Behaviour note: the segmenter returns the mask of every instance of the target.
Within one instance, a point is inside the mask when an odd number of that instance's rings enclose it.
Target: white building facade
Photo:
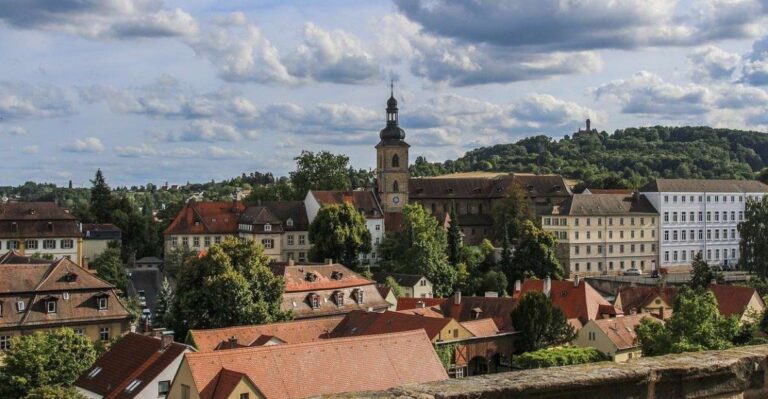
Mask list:
[[[696,254],[700,252],[707,263],[713,266],[735,267],[738,261],[740,236],[738,230],[738,224],[744,220],[745,205],[748,198],[757,199],[768,193],[768,186],[757,181],[733,180],[658,179],[641,189],[641,193],[650,201],[659,212],[659,260],[657,264],[663,267],[676,268],[689,267]]]

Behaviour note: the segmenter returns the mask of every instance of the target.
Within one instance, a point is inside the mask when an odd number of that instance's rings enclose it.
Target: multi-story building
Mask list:
[[[94,341],[105,341],[130,331],[131,315],[118,297],[115,287],[82,268],[65,257],[51,263],[40,263],[36,260],[14,255],[12,260],[19,263],[5,263],[0,266],[0,350],[8,349],[14,336],[66,327],[74,329],[76,333],[83,335]]]
[[[113,224],[82,224],[83,245],[81,266],[88,268],[90,263],[105,251],[111,243],[120,243],[122,236],[121,230]]]
[[[378,245],[383,241],[385,232],[384,219],[384,214],[375,194],[371,191],[367,190],[341,191],[326,191],[310,190],[304,201],[309,222],[310,224],[314,220],[322,206],[346,204],[350,204],[356,208],[366,220],[366,226],[371,235],[372,252],[368,253],[364,253],[360,254],[360,260],[361,264],[365,264],[376,265],[379,258]]]
[[[688,268],[696,253],[701,253],[704,259],[711,265],[733,266],[737,264],[739,257],[739,244],[740,238],[737,226],[744,219],[745,205],[748,198],[758,199],[768,193],[768,186],[758,181],[734,180],[657,179],[640,190],[659,212],[660,222],[658,227],[659,241],[659,265],[672,268]]]
[[[281,250],[279,260],[284,261],[293,260],[301,262],[307,261],[311,244],[308,237],[309,221],[306,208],[303,201],[264,201],[263,206],[280,221],[284,232],[281,238]]]
[[[214,244],[221,242],[224,237],[237,235],[239,218],[245,210],[245,205],[241,202],[235,201],[205,202],[189,201],[164,231],[165,241],[165,254],[169,253],[180,246],[199,251],[205,250]]]
[[[577,274],[583,275],[620,273],[628,268],[636,268],[642,271],[649,271],[653,269],[658,255],[658,213],[647,199],[637,194],[577,194],[564,201],[562,205],[553,207],[551,213],[541,217],[541,223],[544,229],[554,234],[557,240],[557,257],[568,275]]]
[[[63,208],[52,202],[10,202],[0,204],[0,247],[5,250],[15,250],[22,254],[57,259],[65,257],[79,263],[82,261],[82,234],[76,218]]]

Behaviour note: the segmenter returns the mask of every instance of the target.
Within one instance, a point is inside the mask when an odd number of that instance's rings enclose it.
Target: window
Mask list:
[[[104,297],[99,297],[97,301],[99,310],[106,310],[108,307],[108,299],[105,295]]]
[[[204,246],[206,247],[210,247],[211,243],[211,237],[209,236],[205,236],[204,239]]]
[[[699,211],[701,212],[698,212],[698,221],[701,222],[703,221],[703,212]]]
[[[692,210],[689,214],[689,220],[692,222],[696,221],[695,220],[695,214]]]
[[[200,238],[198,237],[193,237],[193,246],[195,247],[199,247],[200,245]]]
[[[56,313],[56,301],[54,300],[49,300],[47,301],[46,302],[46,309],[47,313]]]
[[[158,384],[158,396],[165,396],[169,393],[170,389],[170,382],[169,380],[165,380],[163,381],[159,381]]]
[[[712,238],[711,230],[707,230],[707,240],[711,240]]]
[[[72,239],[62,239],[61,242],[61,248],[64,249],[72,249],[74,243]]]
[[[703,240],[703,230],[698,230],[698,238],[699,240]]]
[[[398,154],[394,154],[392,158],[392,167],[399,167],[399,158]]]
[[[240,399],[249,399],[249,393],[241,393],[240,395]]]
[[[300,235],[298,236],[299,240],[299,245],[305,245],[306,240],[305,235]]]
[[[110,338],[110,328],[108,327],[102,327],[101,329],[100,327],[100,332],[99,336],[101,341],[108,341]]]
[[[289,227],[293,227],[294,225],[294,223],[292,219],[290,217],[288,220],[287,218],[286,225]]]
[[[274,240],[272,239],[262,239],[261,242],[265,249],[272,249],[274,246]]]
[[[171,243],[172,247],[177,247],[178,245],[178,237],[172,237],[171,239]]]
[[[272,227],[271,224],[265,224],[264,227],[264,231],[266,232],[270,232],[272,231]]]
[[[181,399],[190,399],[190,388],[188,385],[182,384],[181,387]]]
[[[31,249],[38,249],[38,240],[27,240],[26,239],[25,244],[26,249],[30,250]]]
[[[338,307],[342,307],[344,304],[344,293],[341,291],[337,291],[335,294],[335,302]]]
[[[17,240],[10,240],[6,242],[6,248],[10,250],[14,250],[19,248],[19,241]]]
[[[395,192],[399,192],[399,185],[397,181],[394,181],[393,184],[393,191]]]
[[[52,239],[47,239],[43,241],[43,249],[56,249],[56,241]]]
[[[664,233],[664,241],[669,241],[669,231],[665,230]]]
[[[706,216],[708,217],[706,219],[708,222],[711,221],[711,213],[712,212],[708,211]]]
[[[664,256],[664,261],[668,262],[669,260],[669,251],[665,251]]]
[[[83,328],[75,328],[74,331],[76,335],[80,336],[84,336],[85,332]]]
[[[187,247],[189,247],[189,241],[188,237],[182,237],[182,246]]]
[[[6,350],[10,349],[11,345],[11,336],[7,335],[3,336],[0,336],[0,350]]]
[[[294,245],[294,235],[287,235],[287,245]]]
[[[220,244],[221,242],[221,236],[215,236],[214,239],[214,243],[216,244]]]
[[[677,212],[673,212],[673,222],[677,222],[678,220],[678,214]]]
[[[20,300],[16,302],[17,311],[19,312],[19,313],[24,311],[26,307],[25,304],[26,303],[22,300]]]
[[[375,230],[378,231],[382,230],[381,229],[381,225],[380,224],[376,224],[375,226]]]
[[[320,302],[319,297],[318,295],[313,293],[314,294],[310,294],[310,304],[313,310],[314,309],[319,309],[320,307]]]
[[[355,294],[355,299],[358,305],[360,305],[364,303],[364,293],[362,289],[356,289]]]
[[[669,212],[665,212],[664,215],[664,220],[665,222],[669,222]]]

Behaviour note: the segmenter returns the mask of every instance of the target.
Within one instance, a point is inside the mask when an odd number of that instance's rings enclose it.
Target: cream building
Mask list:
[[[576,194],[558,206],[553,207],[552,212],[541,217],[543,229],[555,235],[557,242],[557,255],[567,274],[591,275],[608,274],[619,274],[628,269],[636,268],[643,272],[648,272],[654,268],[657,257],[658,237],[658,213],[648,200],[636,194]]]
[[[611,357],[611,359],[617,362],[624,362],[631,359],[642,357],[642,349],[638,341],[636,331],[637,327],[643,319],[647,318],[656,322],[662,322],[649,314],[637,314],[606,319],[591,320],[579,331],[577,337],[574,341],[575,345],[583,347],[593,347]]]
[[[66,258],[78,263],[82,263],[83,239],[79,223],[67,210],[52,202],[8,202],[0,205],[0,250],[6,250],[17,251],[23,255],[56,259]]]
[[[211,201],[205,202],[189,201],[177,215],[164,232],[165,240],[165,254],[170,253],[178,247],[185,247],[197,251],[205,250],[214,244],[220,243],[226,237],[237,236],[239,216],[245,211],[245,205],[238,201]]]

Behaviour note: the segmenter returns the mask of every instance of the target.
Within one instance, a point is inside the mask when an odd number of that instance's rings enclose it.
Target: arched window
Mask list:
[[[393,186],[393,191],[395,192],[399,192],[399,185],[397,181],[394,181]]]
[[[392,158],[392,167],[399,167],[399,158],[398,154],[394,154]]]

